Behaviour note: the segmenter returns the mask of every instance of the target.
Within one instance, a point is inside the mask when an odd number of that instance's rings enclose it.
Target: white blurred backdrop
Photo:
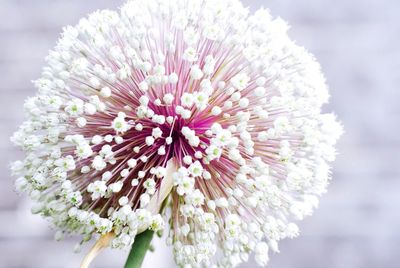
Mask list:
[[[313,52],[320,61],[331,88],[331,104],[326,110],[334,110],[345,125],[346,132],[339,144],[339,154],[334,170],[334,178],[316,213],[301,223],[301,236],[293,240],[286,240],[281,243],[281,254],[272,254],[269,268],[381,268],[397,268],[400,262],[400,183],[399,179],[400,171],[400,89],[400,0],[301,0],[242,0],[253,11],[262,5],[291,23],[290,36]],[[48,268],[77,267],[88,248],[77,254],[71,252],[76,241],[72,238],[62,242],[55,242],[46,222],[37,216],[30,215],[30,203],[26,198],[17,196],[13,190],[13,179],[9,176],[8,163],[22,156],[9,142],[9,137],[23,120],[22,105],[25,98],[36,93],[29,81],[39,77],[47,51],[54,46],[62,27],[68,24],[74,24],[87,13],[102,8],[114,8],[121,5],[121,0],[98,0],[94,1],[64,0],[0,0],[0,219],[0,268],[11,268],[35,267]],[[156,240],[156,253],[148,254],[143,267],[175,267],[170,251],[162,240]],[[128,252],[107,250],[92,263],[94,268],[122,267]],[[251,262],[241,267],[256,267]]]

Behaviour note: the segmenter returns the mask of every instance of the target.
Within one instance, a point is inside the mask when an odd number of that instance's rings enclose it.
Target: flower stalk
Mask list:
[[[140,268],[144,260],[144,258],[146,254],[150,247],[151,243],[154,233],[154,231],[148,230],[147,230],[142,233],[137,235],[131,249],[124,267],[127,268]]]

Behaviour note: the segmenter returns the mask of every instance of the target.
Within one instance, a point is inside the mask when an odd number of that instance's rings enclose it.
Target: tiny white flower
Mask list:
[[[195,49],[191,47],[190,47],[186,49],[183,54],[182,59],[186,60],[190,62],[195,62],[197,59],[197,53]]]

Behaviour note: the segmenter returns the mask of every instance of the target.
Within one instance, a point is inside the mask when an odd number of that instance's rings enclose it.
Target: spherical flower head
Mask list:
[[[334,145],[343,130],[334,115],[320,113],[329,96],[325,80],[314,57],[290,40],[286,33],[287,25],[282,19],[273,19],[267,10],[261,9],[251,16],[238,0],[169,1],[155,0],[143,1],[133,0],[128,2],[117,12],[108,10],[98,11],[80,20],[78,25],[66,27],[56,47],[50,52],[41,78],[33,83],[38,90],[37,96],[28,99],[24,106],[27,119],[11,139],[26,152],[26,158],[11,165],[18,190],[26,192],[37,204],[32,211],[49,219],[59,231],[56,238],[69,233],[82,235],[84,242],[96,235],[115,234],[111,247],[129,248],[137,234],[147,229],[157,231],[168,228],[176,263],[180,266],[213,266],[232,267],[246,261],[253,252],[258,265],[267,265],[269,251],[277,251],[280,239],[296,237],[298,229],[293,221],[302,219],[313,212],[330,179],[330,163],[336,156]],[[165,213],[163,203],[169,208],[171,213]]]

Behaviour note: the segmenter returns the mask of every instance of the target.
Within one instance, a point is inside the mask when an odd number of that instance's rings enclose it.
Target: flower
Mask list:
[[[147,229],[157,231],[169,226],[169,239],[177,265],[233,267],[247,260],[253,251],[257,263],[263,266],[268,264],[268,251],[278,252],[278,241],[299,234],[294,221],[311,214],[318,203],[318,197],[325,192],[330,178],[329,163],[336,157],[334,146],[343,129],[333,114],[323,114],[320,107],[328,101],[329,94],[319,65],[311,55],[288,38],[286,23],[280,19],[273,19],[267,10],[261,9],[251,16],[238,0],[166,1],[159,0],[139,1],[127,1],[118,13],[108,10],[98,11],[83,19],[74,27],[66,27],[55,49],[50,52],[41,78],[33,82],[39,93],[25,102],[26,120],[11,139],[26,152],[26,158],[11,165],[18,190],[28,193],[36,203],[33,211],[51,220],[52,224],[63,233],[81,234],[85,242],[95,235],[116,234],[110,246],[125,249],[132,244],[137,234]],[[165,201],[171,213],[166,213],[160,206]]]

